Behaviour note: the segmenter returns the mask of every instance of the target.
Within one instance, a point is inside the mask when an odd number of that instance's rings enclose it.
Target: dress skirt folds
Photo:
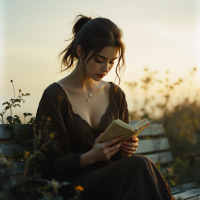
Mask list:
[[[65,200],[73,199],[76,194],[75,186],[81,185],[84,189],[80,195],[80,200],[168,200],[175,199],[172,195],[170,188],[154,163],[148,158],[144,156],[136,155],[124,158],[119,158],[119,151],[108,160],[97,162],[80,169],[81,155],[91,150],[97,137],[103,132],[114,119],[120,119],[129,124],[129,116],[125,94],[121,88],[116,86],[113,82],[110,82],[110,103],[100,121],[99,125],[94,129],[83,119],[78,114],[74,113],[70,102],[64,89],[57,83],[53,83],[45,89],[39,104],[36,116],[36,122],[39,123],[45,118],[49,117],[51,121],[47,128],[47,132],[43,136],[45,139],[51,132],[56,133],[53,139],[55,143],[49,143],[43,153],[46,158],[45,160],[38,160],[39,169],[42,174],[42,178],[50,180],[54,179],[61,182],[67,181],[71,185],[63,186],[58,190]],[[40,127],[44,130],[45,123]]]

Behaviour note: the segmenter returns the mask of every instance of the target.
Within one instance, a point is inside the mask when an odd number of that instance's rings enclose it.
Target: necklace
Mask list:
[[[77,89],[78,87],[86,99],[86,100],[89,104],[89,99],[85,97],[84,93],[82,91],[77,85],[73,77],[73,76],[72,74],[72,78],[77,87]],[[92,95],[91,93],[88,94],[90,98]],[[91,92],[92,92],[95,86],[95,83],[93,87],[93,88]]]

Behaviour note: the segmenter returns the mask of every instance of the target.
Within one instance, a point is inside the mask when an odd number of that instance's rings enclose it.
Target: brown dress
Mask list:
[[[88,123],[72,110],[72,106],[63,88],[57,83],[53,83],[45,89],[39,104],[36,116],[36,122],[40,123],[42,120],[42,116],[51,118],[50,123],[47,128],[48,132],[44,137],[53,132],[58,133],[52,138],[55,143],[51,143],[46,146],[47,150],[43,152],[46,158],[44,161],[38,160],[43,178],[50,180],[54,179],[61,182],[66,181],[72,184],[63,187],[59,189],[59,193],[66,199],[72,198],[76,195],[75,187],[80,185],[85,189],[81,193],[81,200],[129,200],[133,199],[140,200],[162,200],[169,200],[174,198],[169,187],[154,163],[151,160],[144,156],[135,155],[120,159],[118,152],[107,161],[100,161],[81,169],[78,168],[80,161],[81,155],[91,150],[97,137],[103,132],[114,119],[120,119],[129,124],[129,116],[125,94],[119,86],[115,92],[116,85],[112,82],[108,82],[111,84],[110,91],[110,103],[101,119],[97,128],[93,129]],[[41,130],[43,129],[45,123],[42,123]]]

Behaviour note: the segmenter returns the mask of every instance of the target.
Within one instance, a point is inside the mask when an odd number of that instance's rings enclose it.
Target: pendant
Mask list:
[[[89,102],[89,99],[87,99],[87,102]]]
[[[92,95],[90,92],[89,94],[90,98]]]

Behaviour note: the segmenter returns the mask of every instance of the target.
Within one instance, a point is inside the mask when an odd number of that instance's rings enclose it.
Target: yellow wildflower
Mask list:
[[[79,191],[83,191],[85,189],[79,185],[80,186],[75,187],[75,189]]]
[[[47,120],[48,122],[52,120],[51,119],[50,117],[47,117]]]
[[[25,156],[27,157],[30,153],[29,151],[24,151]]]

